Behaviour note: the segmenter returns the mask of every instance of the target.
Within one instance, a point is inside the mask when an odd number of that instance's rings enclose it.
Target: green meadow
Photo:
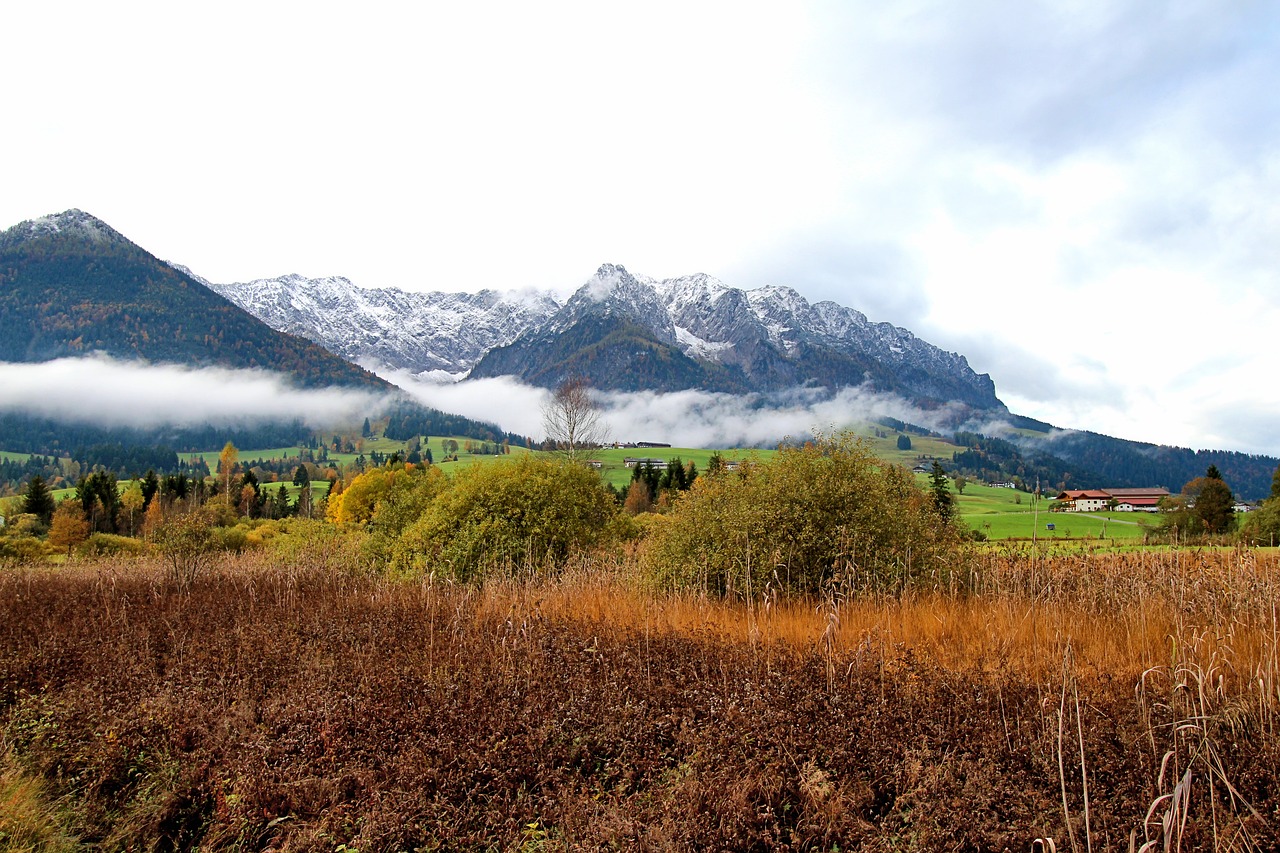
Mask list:
[[[723,450],[661,447],[657,448],[606,448],[588,452],[587,458],[602,462],[601,473],[607,482],[616,487],[623,487],[631,482],[634,470],[625,466],[625,459],[629,457],[638,458],[661,459],[665,462],[678,457],[687,465],[691,460],[700,472],[705,472],[713,455],[717,453],[726,461],[734,460],[767,459],[777,451],[771,450]]]
[[[652,447],[645,448],[629,447],[610,447],[582,451],[582,459],[601,463],[600,472],[605,481],[616,487],[623,487],[630,483],[634,470],[625,466],[625,459],[631,457],[637,458],[660,459],[665,462],[678,457],[685,463],[692,461],[700,472],[705,471],[713,455],[719,453],[724,460],[766,459],[775,454],[775,450],[719,450],[700,448]],[[444,461],[447,452],[442,445],[447,439],[432,438],[425,446],[430,446],[435,462],[447,472],[454,467],[500,460],[506,457],[475,453],[466,453],[464,438],[453,438],[459,445],[456,461]],[[529,451],[522,447],[511,447],[511,454],[532,453],[536,455],[553,455],[544,451]],[[474,441],[474,446],[477,450],[483,443]]]
[[[267,461],[294,458],[298,458],[301,451],[297,446],[259,449],[237,449],[237,459],[239,463],[251,462],[257,460]],[[210,472],[216,472],[222,449],[187,453],[179,453],[179,458],[184,461],[197,458],[202,459],[209,468]]]
[[[1052,513],[1048,511],[1050,500],[1043,496],[1037,501],[1032,494],[1004,488],[996,488],[970,482],[962,495],[955,495],[958,516],[972,529],[982,532],[990,539],[1055,539],[1101,538],[1108,539],[1140,540],[1157,525],[1158,518],[1154,514],[1115,512],[1083,513]],[[955,487],[952,481],[951,486],[954,495]]]

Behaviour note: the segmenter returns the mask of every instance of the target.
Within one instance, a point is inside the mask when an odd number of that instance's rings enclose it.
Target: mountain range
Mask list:
[[[530,291],[502,293],[487,289],[476,293],[411,292],[395,288],[365,289],[340,276],[310,279],[297,275],[286,276],[234,284],[217,284],[195,276],[209,288],[280,331],[306,338],[354,363],[418,374],[435,374],[442,380],[463,378],[489,350],[515,340],[526,329],[543,322],[560,308],[553,296]]]
[[[963,448],[950,463],[954,469],[1079,486],[1162,485],[1175,489],[1214,464],[1244,498],[1264,496],[1279,459],[1222,451],[1193,451],[1064,430],[1010,413],[997,397],[991,377],[973,372],[962,355],[943,351],[906,331],[831,302],[811,303],[785,286],[738,290],[703,274],[657,281],[606,263],[565,301],[538,292],[422,293],[358,288],[345,278],[308,279],[295,276],[224,285],[208,282],[181,266],[161,261],[86,212],[72,210],[27,221],[0,233],[0,362],[35,362],[95,353],[144,362],[273,370],[303,387],[351,386],[392,391],[395,387],[371,372],[424,374],[454,380],[508,375],[548,388],[576,375],[605,390],[753,392],[763,406],[800,386],[813,395],[853,386],[894,394],[931,414],[929,422],[951,426]],[[428,409],[402,396],[388,398],[388,432],[471,435],[502,440],[500,428]],[[60,425],[10,412],[0,430],[10,442],[22,434],[34,453],[61,441]],[[1004,422],[1018,428],[989,439],[964,432],[976,423]]]
[[[294,386],[312,389],[334,387],[374,390],[387,409],[369,415],[392,415],[431,434],[460,433],[499,441],[506,437],[497,426],[451,415],[419,405],[382,378],[304,338],[276,330],[219,295],[186,270],[161,261],[100,220],[78,209],[22,222],[0,234],[0,362],[42,362],[67,357],[105,355],[124,362],[268,370],[286,377]],[[0,449],[39,453],[61,452],[73,436],[82,443],[161,442],[189,450],[211,434],[207,430],[152,423],[125,430],[69,423],[12,410],[0,412]],[[299,419],[284,423],[255,421],[255,427],[237,426],[240,436],[268,435],[291,442],[311,433]]]
[[[871,323],[863,313],[828,301],[812,304],[791,288],[774,286],[743,291],[702,274],[663,280],[632,274],[624,267],[606,263],[562,304],[549,294],[532,292],[412,293],[393,288],[363,290],[344,278],[307,279],[296,275],[209,287],[279,330],[305,337],[344,357],[373,368],[474,378],[509,375],[549,389],[576,375],[602,390],[667,392],[691,389],[731,393],[778,392],[805,385],[833,391],[843,387],[868,385],[876,391],[896,393],[924,408],[958,404],[967,409],[1005,412],[989,376],[975,373],[962,355],[942,350],[889,323]]]

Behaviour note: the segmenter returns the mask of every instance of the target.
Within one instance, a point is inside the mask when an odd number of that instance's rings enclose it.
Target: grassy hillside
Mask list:
[[[1048,511],[1049,500],[1043,497],[1037,502],[1032,494],[1005,488],[995,488],[978,484],[968,484],[963,495],[956,495],[956,512],[970,528],[981,532],[990,539],[1033,538],[1049,540],[1075,538],[1141,539],[1158,524],[1158,515],[1143,513],[1103,512],[1095,513],[1052,513]]]

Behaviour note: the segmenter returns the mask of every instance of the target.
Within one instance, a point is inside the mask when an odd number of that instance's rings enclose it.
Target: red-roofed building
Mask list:
[[[1153,512],[1157,511],[1161,500],[1170,494],[1168,490],[1163,488],[1110,488],[1106,490],[1116,502],[1116,511],[1136,511]]]
[[[1079,512],[1094,512],[1106,509],[1111,497],[1106,491],[1098,490],[1067,490],[1060,493],[1055,499],[1061,503],[1060,511]]]
[[[1169,495],[1168,490],[1163,488],[1109,488],[1097,490],[1064,490],[1055,499],[1061,503],[1060,511],[1085,512],[1095,512],[1110,509],[1123,512],[1142,511],[1155,513],[1161,500]]]

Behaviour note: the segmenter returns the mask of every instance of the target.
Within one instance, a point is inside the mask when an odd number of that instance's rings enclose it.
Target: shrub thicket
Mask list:
[[[1280,542],[1280,500],[1274,500],[1265,501],[1260,508],[1247,516],[1241,530],[1242,540],[1248,544],[1268,546],[1273,546]]]
[[[437,496],[450,485],[450,481],[437,466],[405,466],[405,474],[388,478],[388,486],[380,495],[372,508],[368,525],[369,535],[361,545],[376,567],[384,567],[391,563],[398,544],[405,531],[423,516]],[[361,482],[365,477],[378,476],[375,472],[369,472],[354,480],[348,492],[361,490]]]
[[[104,533],[93,533],[80,547],[80,552],[87,556],[137,556],[145,552],[145,545],[138,539],[126,536]]]
[[[746,464],[736,471],[699,479],[674,505],[670,513],[655,523],[642,559],[642,570],[659,586],[750,596],[771,589],[804,592],[816,592],[838,574],[858,589],[893,589],[920,579],[939,577],[954,563],[960,539],[957,528],[939,515],[932,499],[919,488],[905,468],[881,463],[853,434],[841,433],[780,451],[771,461]]]
[[[571,462],[526,457],[463,469],[437,494],[419,518],[407,527],[392,549],[391,566],[400,571],[427,571],[465,581],[477,581],[494,571],[509,572],[553,565],[573,552],[589,549],[613,537],[618,507],[615,499],[593,469]]]
[[[154,534],[154,540],[164,558],[171,579],[182,587],[188,586],[211,565],[219,548],[219,542],[212,525],[213,513],[208,506],[178,512],[167,518]]]

